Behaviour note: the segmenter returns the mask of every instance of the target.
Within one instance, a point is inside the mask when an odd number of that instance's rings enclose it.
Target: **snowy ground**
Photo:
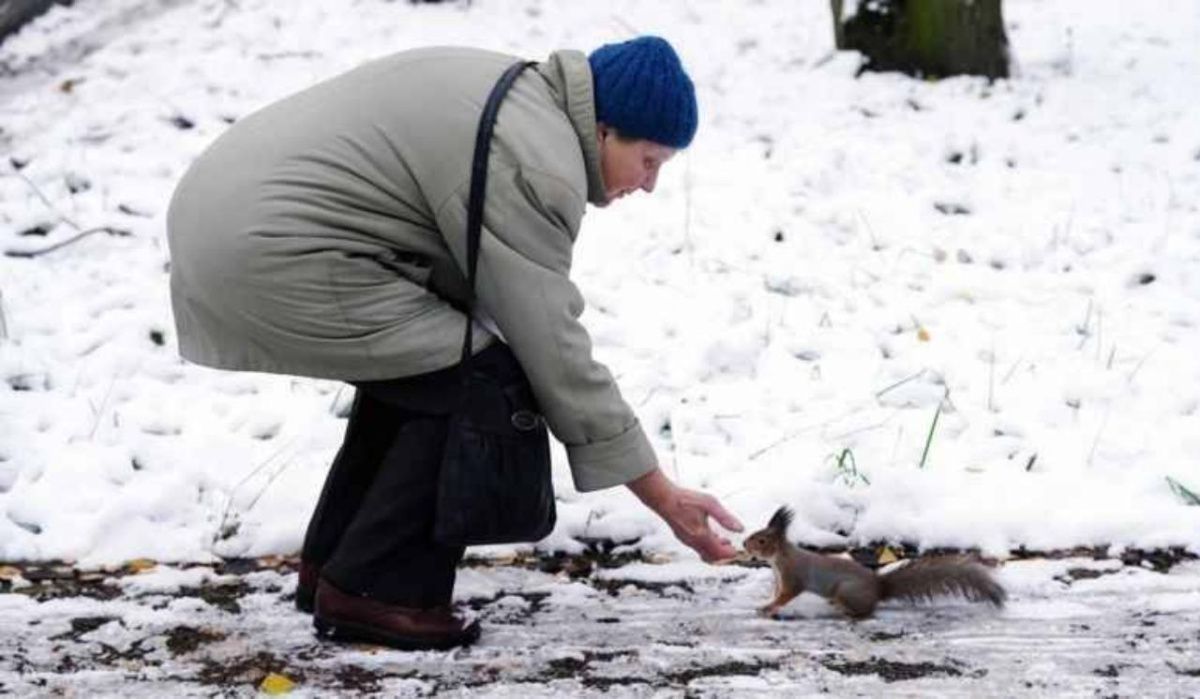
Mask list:
[[[211,371],[179,361],[168,301],[163,216],[174,183],[195,154],[239,117],[271,100],[388,51],[436,43],[468,43],[539,57],[560,46],[588,48],[638,32],[662,32],[676,44],[697,83],[703,118],[695,146],[665,169],[659,191],[586,216],[574,272],[590,305],[584,320],[655,442],[663,467],[680,482],[712,491],[752,525],[783,503],[797,506],[796,537],[819,546],[897,540],[921,546],[976,547],[996,556],[1020,546],[1043,550],[1085,545],[1200,547],[1200,507],[1189,507],[1167,478],[1200,493],[1200,80],[1200,17],[1192,0],[1143,3],[1133,15],[1121,0],[1009,0],[1005,3],[1016,77],[993,84],[966,78],[930,83],[895,75],[855,75],[857,55],[832,53],[827,2],[479,2],[443,5],[331,0],[89,0],[57,8],[0,47],[0,250],[20,253],[67,241],[80,228],[113,228],[38,258],[0,257],[0,559],[67,559],[95,565],[140,557],[180,561],[294,552],[342,429],[349,393],[333,382]],[[578,550],[577,536],[640,539],[645,550],[680,553],[668,530],[620,489],[583,497],[573,491],[559,452],[560,527],[541,547]],[[918,468],[935,415],[939,417],[924,468]]]
[[[1200,493],[1200,14],[1193,0],[1157,0],[1131,9],[1122,0],[1004,0],[1015,70],[1012,80],[926,82],[895,75],[856,75],[857,56],[833,52],[827,3],[814,0],[502,1],[423,5],[378,0],[84,0],[55,9],[0,46],[0,348],[0,561],[71,561],[63,579],[0,594],[0,692],[202,693],[218,686],[250,693],[267,667],[295,675],[303,689],[465,690],[478,684],[520,695],[609,690],[630,693],[887,693],[1196,695],[1200,572],[1192,561],[1165,574],[1104,563],[1009,561],[1001,571],[1015,598],[1003,614],[961,605],[884,609],[877,620],[850,625],[805,600],[784,623],[753,618],[769,587],[763,569],[693,568],[668,531],[622,490],[578,495],[556,451],[560,523],[539,551],[582,551],[587,540],[629,541],[667,567],[618,569],[613,575],[688,584],[621,587],[508,567],[464,572],[460,598],[475,601],[489,628],[477,649],[443,656],[400,655],[319,645],[286,600],[294,578],[267,571],[206,580],[199,568],[105,579],[83,571],[140,558],[196,564],[294,552],[341,433],[350,396],[337,383],[210,371],[178,360],[169,306],[163,219],[171,189],[192,158],[236,120],[263,104],[378,55],[423,44],[473,44],[537,58],[559,47],[590,48],[640,32],[664,34],[677,46],[698,87],[702,121],[696,145],[665,169],[658,192],[585,217],[574,273],[590,305],[584,319],[674,479],[713,492],[752,527],[782,503],[797,507],[793,537],[812,545],[855,546],[882,541],[977,549],[1002,559],[1017,549],[1200,549],[1200,513],[1172,483]],[[38,257],[24,257],[98,226],[107,230]]]
[[[270,672],[294,682],[292,697],[381,692],[389,696],[481,694],[492,696],[870,696],[1091,696],[1186,697],[1200,695],[1200,565],[1193,561],[1176,566],[1168,573],[1114,562],[1079,559],[1010,561],[997,574],[1013,595],[1003,612],[952,600],[922,607],[885,604],[872,620],[848,623],[818,598],[800,597],[779,621],[756,618],[754,609],[771,595],[769,569],[634,564],[570,576],[517,567],[463,570],[458,597],[481,617],[486,629],[479,645],[448,653],[404,653],[368,646],[343,647],[316,640],[307,618],[290,606],[296,575],[274,569],[219,575],[210,568],[162,568],[88,580],[52,578],[52,570],[18,594],[0,595],[0,692],[20,695],[137,696],[252,695]]]

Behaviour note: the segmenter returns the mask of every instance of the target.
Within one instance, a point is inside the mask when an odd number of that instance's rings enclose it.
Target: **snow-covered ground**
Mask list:
[[[0,560],[68,559],[87,566],[139,557],[180,561],[295,552],[341,430],[350,392],[334,382],[211,371],[178,360],[168,298],[163,218],[172,187],[192,158],[233,122],[261,105],[376,56],[424,44],[472,44],[538,58],[559,47],[590,48],[639,33],[661,33],[676,45],[698,86],[702,119],[696,145],[665,169],[659,191],[586,216],[574,273],[590,304],[584,320],[653,439],[666,471],[685,485],[711,490],[752,527],[785,502],[799,511],[793,537],[822,546],[887,539],[925,546],[975,546],[988,553],[1094,545],[1200,548],[1200,507],[1189,507],[1168,479],[1200,493],[1200,8],[1193,0],[1005,0],[1015,76],[993,84],[967,77],[928,83],[897,75],[856,74],[858,56],[834,51],[827,2],[681,0],[590,2],[523,0],[424,5],[378,0],[83,0],[52,11],[0,46],[0,250],[38,250],[96,226],[112,228],[37,258],[0,257]],[[621,489],[583,496],[574,492],[558,452],[559,526],[543,548],[578,549],[577,536],[634,540],[647,552],[680,553],[670,533]],[[800,652],[786,631],[773,655]],[[973,611],[962,633],[986,635]]]
[[[140,574],[29,584],[20,593],[0,597],[0,694],[91,697],[252,696],[271,672],[292,682],[292,696],[465,696],[559,697],[568,696],[692,697],[902,696],[919,697],[1188,697],[1200,694],[1200,641],[1195,620],[1200,613],[1200,565],[1185,562],[1165,574],[1140,567],[1085,559],[1010,561],[996,575],[1012,594],[1004,611],[947,600],[919,607],[885,603],[871,620],[849,623],[820,598],[805,596],[792,603],[781,620],[758,619],[753,610],[771,596],[771,572],[765,569],[713,568],[696,562],[649,566],[636,564],[576,578],[517,568],[473,568],[462,571],[457,597],[476,611],[485,627],[478,645],[448,653],[399,653],[368,646],[341,646],[317,641],[307,617],[290,608],[295,576],[269,569],[234,575],[204,567],[151,569]],[[69,586],[90,596],[59,596]]]

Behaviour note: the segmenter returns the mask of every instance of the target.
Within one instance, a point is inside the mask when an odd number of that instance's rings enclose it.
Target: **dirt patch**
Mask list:
[[[612,578],[590,578],[587,582],[593,587],[606,593],[611,596],[617,596],[624,587],[631,586],[637,589],[657,594],[661,597],[667,597],[672,589],[680,590],[688,595],[694,595],[694,590],[690,584],[684,581],[656,582],[634,579]]]
[[[203,665],[196,678],[202,684],[227,688],[238,686],[247,686],[257,687],[268,674],[275,673],[282,675],[299,684],[303,684],[305,677],[304,673],[287,665],[287,661],[269,652],[264,651],[249,656],[233,658],[225,661],[219,661],[209,658],[203,659]]]
[[[88,616],[84,617],[78,617],[70,619],[71,630],[51,637],[49,640],[69,640],[75,642],[80,642],[81,637],[95,630],[108,623],[115,621],[120,621],[120,617],[110,616]]]
[[[463,567],[480,568],[500,566],[513,566],[557,575],[564,572],[571,579],[589,578],[597,569],[609,569],[636,562],[650,562],[650,558],[639,549],[633,549],[617,552],[617,548],[630,547],[638,543],[638,539],[616,541],[608,539],[576,538],[585,547],[584,551],[577,553],[539,551],[520,555],[514,558],[493,559],[468,556],[462,563]]]
[[[533,616],[541,612],[550,593],[544,592],[512,592],[501,590],[489,598],[480,597],[472,598],[465,601],[464,605],[474,611],[488,614],[488,621],[495,623],[524,624],[530,622]],[[518,597],[527,603],[521,607],[507,607],[502,610],[494,610],[488,609],[494,604],[507,597]]]
[[[18,588],[8,580],[0,580],[0,594],[11,593],[26,595],[40,602],[69,597],[82,597],[104,601],[116,599],[122,595],[122,591],[117,587],[105,582],[108,576],[102,573],[81,571],[61,565],[31,566],[13,565],[21,571],[21,577],[32,584]]]
[[[339,689],[346,691],[352,691],[369,694],[375,694],[381,690],[380,682],[388,675],[355,665],[340,666],[335,672],[334,679]]]
[[[1064,574],[1055,577],[1054,579],[1064,584],[1069,585],[1079,580],[1090,580],[1117,573],[1121,569],[1113,569],[1101,570],[1077,567],[1068,569]]]
[[[543,674],[555,679],[570,679],[575,678],[588,669],[593,662],[611,662],[616,659],[627,658],[635,658],[639,655],[636,650],[605,651],[583,651],[582,658],[566,657],[552,660],[547,663],[547,672]]]
[[[1145,567],[1150,567],[1158,573],[1167,573],[1176,565],[1185,561],[1198,559],[1196,554],[1187,551],[1180,547],[1149,550],[1129,549],[1121,553],[1120,560],[1126,565]]]
[[[156,649],[152,646],[148,647],[144,645],[150,638],[144,638],[133,641],[126,649],[121,649],[106,643],[100,643],[101,650],[93,656],[93,662],[97,665],[103,667],[112,667],[122,664],[133,664],[154,666],[159,665],[159,661],[146,661],[145,656]]]
[[[695,667],[672,672],[664,676],[672,685],[686,685],[697,679],[715,677],[744,676],[756,676],[766,670],[779,668],[779,662],[771,662],[749,663],[737,661],[732,661],[715,665]]]
[[[646,685],[661,689],[684,687],[696,680],[711,677],[756,676],[766,670],[779,668],[779,662],[751,662],[732,661],[710,665],[699,665],[678,669],[657,676],[612,675],[596,674],[592,664],[624,659],[633,662],[638,658],[637,650],[620,650],[616,651],[584,651],[581,657],[565,657],[548,662],[545,669],[527,680],[542,682],[561,680],[577,681],[589,689],[607,690],[617,686]]]
[[[245,581],[239,581],[212,585],[204,585],[200,587],[183,587],[171,595],[175,598],[182,597],[197,597],[209,604],[232,614],[237,614],[242,611],[238,600],[253,590]]]
[[[825,660],[820,663],[828,669],[843,675],[857,675],[876,674],[886,682],[907,681],[932,676],[960,677],[965,673],[956,664],[938,664],[930,662],[909,663],[873,657],[865,661]]]
[[[166,634],[166,647],[173,657],[193,652],[201,646],[226,639],[226,634],[206,629],[199,629],[181,624],[169,630]]]

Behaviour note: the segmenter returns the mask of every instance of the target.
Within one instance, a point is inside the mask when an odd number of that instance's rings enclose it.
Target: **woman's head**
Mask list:
[[[599,123],[598,128],[602,177],[604,182],[607,202],[611,202],[640,189],[649,193],[654,189],[660,167],[677,153],[676,149],[647,139],[631,137],[604,123]]]
[[[697,108],[694,86],[684,70],[678,56],[668,42],[659,37],[646,36],[628,41],[602,46],[588,57],[592,70],[602,170],[609,202],[641,188],[648,192],[653,190],[659,167],[692,141],[697,127]]]

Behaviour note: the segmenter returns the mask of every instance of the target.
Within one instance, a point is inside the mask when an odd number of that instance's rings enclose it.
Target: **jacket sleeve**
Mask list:
[[[656,455],[632,410],[623,399],[609,370],[593,359],[591,339],[578,319],[585,307],[581,293],[568,277],[574,239],[585,208],[585,198],[555,174],[506,166],[490,168],[476,284],[477,305],[492,318],[525,371],[553,434],[566,446],[575,486],[580,491],[590,491],[624,484],[656,468]],[[461,268],[465,270],[467,182],[437,210],[437,223]]]

